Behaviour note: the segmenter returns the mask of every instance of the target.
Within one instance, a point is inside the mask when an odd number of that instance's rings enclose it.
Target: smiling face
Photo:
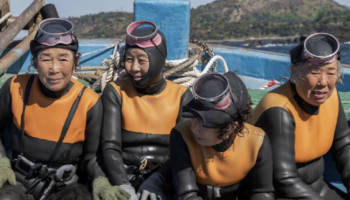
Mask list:
[[[300,97],[305,101],[310,104],[315,106],[319,106],[325,102],[331,95],[333,91],[338,80],[338,73],[339,69],[338,62],[336,61],[329,64],[324,65],[320,66],[313,66],[308,63],[304,63],[296,69],[296,67],[292,66],[292,75],[296,76],[295,80],[296,82],[296,90]],[[295,74],[302,74],[298,75]]]
[[[40,80],[47,89],[57,92],[62,90],[66,88],[70,81],[73,73],[74,65],[74,53],[70,50],[59,48],[49,48],[42,51],[38,53],[36,65],[38,72],[38,76]]]
[[[147,54],[143,50],[136,48],[131,48],[126,51],[125,56],[125,70],[134,81],[140,81],[148,71],[149,69],[149,59]]]

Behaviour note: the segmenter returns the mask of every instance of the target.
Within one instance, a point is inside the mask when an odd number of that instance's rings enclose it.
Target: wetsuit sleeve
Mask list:
[[[339,111],[337,123],[334,138],[333,144],[331,150],[331,152],[335,161],[338,170],[341,176],[343,183],[348,190],[348,195],[350,191],[350,131],[345,114],[343,109],[342,104],[339,97]]]
[[[120,185],[124,184],[129,183],[124,166],[122,155],[121,119],[121,99],[118,93],[112,85],[108,84],[104,90],[102,95],[102,99],[104,107],[103,118],[102,135],[101,140],[103,160],[103,165],[106,173],[112,185]]]
[[[2,142],[3,137],[5,132],[5,128],[6,124],[8,124],[12,117],[11,104],[11,100],[10,87],[12,78],[9,78],[0,89],[0,157],[6,156],[6,152],[4,146]]]
[[[93,107],[88,111],[87,116],[87,122],[85,134],[85,139],[83,153],[83,166],[85,166],[88,174],[88,180],[91,181],[100,176],[105,176],[105,175],[101,168],[101,156],[97,154],[98,150],[100,137],[102,121],[102,116],[103,108],[102,101],[99,99]]]
[[[177,124],[185,119],[182,117],[182,112],[183,106],[185,106],[188,102],[192,100],[193,97],[191,91],[188,89],[187,89],[182,96],[181,99],[180,109],[178,115],[177,120]],[[162,168],[158,171],[165,179],[168,183],[171,179],[171,174],[172,176],[171,168],[171,164],[170,159],[168,159]]]
[[[249,199],[252,200],[274,200],[275,198],[273,192],[274,192],[273,181],[273,171],[272,152],[270,144],[270,142],[267,136],[265,135],[263,143],[259,151],[256,163],[252,169],[249,173],[248,176],[251,181],[250,183],[251,191],[251,195]]]
[[[320,200],[323,198],[300,179],[297,172],[295,160],[295,151],[294,147],[295,143],[295,133],[294,135],[295,125],[294,121],[291,116],[284,108],[274,107],[265,111],[260,117],[255,125],[263,129],[270,139],[273,155],[273,170],[274,186],[276,191],[276,195],[288,199]]]
[[[173,129],[170,136],[170,146],[171,168],[174,180],[174,183],[177,195],[177,199],[182,200],[203,200],[197,194],[199,190],[196,182],[195,173],[192,167],[190,159],[190,155],[186,144],[182,137],[180,131]]]
[[[183,108],[188,102],[192,100],[193,97],[191,92],[188,88],[184,93],[181,98],[180,110],[178,114],[177,123],[178,123],[184,120],[182,116],[182,112]]]

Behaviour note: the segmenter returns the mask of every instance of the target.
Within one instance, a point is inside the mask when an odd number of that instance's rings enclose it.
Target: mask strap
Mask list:
[[[156,48],[162,55],[165,59],[166,57],[162,52],[161,50],[160,52],[160,50],[154,42],[152,37],[152,39],[150,40],[152,43]],[[162,40],[163,45],[164,47],[164,43]],[[166,53],[167,51],[165,47]]]

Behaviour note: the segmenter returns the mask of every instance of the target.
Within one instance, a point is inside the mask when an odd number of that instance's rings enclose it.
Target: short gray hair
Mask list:
[[[300,80],[305,80],[307,73],[305,73],[305,69],[306,69],[304,65],[306,64],[305,62],[301,62],[293,65],[290,67],[294,66],[295,68],[295,73],[291,72],[290,79],[290,80],[293,84],[297,84],[300,83]],[[342,83],[343,73],[343,68],[340,62],[338,60],[337,63],[338,68],[337,73],[337,83]]]

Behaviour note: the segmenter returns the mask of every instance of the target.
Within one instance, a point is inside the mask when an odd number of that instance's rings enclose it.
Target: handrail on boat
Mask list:
[[[31,40],[33,40],[36,34],[37,28],[38,30],[38,25],[35,25],[34,30],[34,31],[17,45],[10,51],[1,59],[0,60],[0,75],[5,72],[7,68],[8,68],[14,63],[24,54],[25,54],[29,47]]]
[[[0,34],[0,53],[4,51],[13,41],[16,36],[37,14],[44,5],[44,0],[40,1],[38,0],[34,0],[27,8],[27,9],[23,11],[19,17],[13,17],[14,21]],[[35,36],[38,26],[38,24],[41,20],[41,15],[39,14],[34,21],[34,26],[29,27],[29,35],[16,46],[9,52],[0,60],[0,75],[4,73],[7,69],[29,50],[29,46],[30,42]],[[0,0],[0,8],[5,6],[8,0]]]
[[[40,1],[35,0],[32,3],[17,19],[8,27],[5,30],[0,36],[0,52],[1,52],[12,42],[15,37],[27,24],[39,11],[43,5]]]
[[[227,64],[223,57],[218,55],[214,55],[216,56],[213,56],[202,71],[200,75],[207,73],[210,69],[214,63],[215,62],[218,60],[221,61],[222,65],[224,69],[224,72],[228,72],[229,71],[228,68]]]

